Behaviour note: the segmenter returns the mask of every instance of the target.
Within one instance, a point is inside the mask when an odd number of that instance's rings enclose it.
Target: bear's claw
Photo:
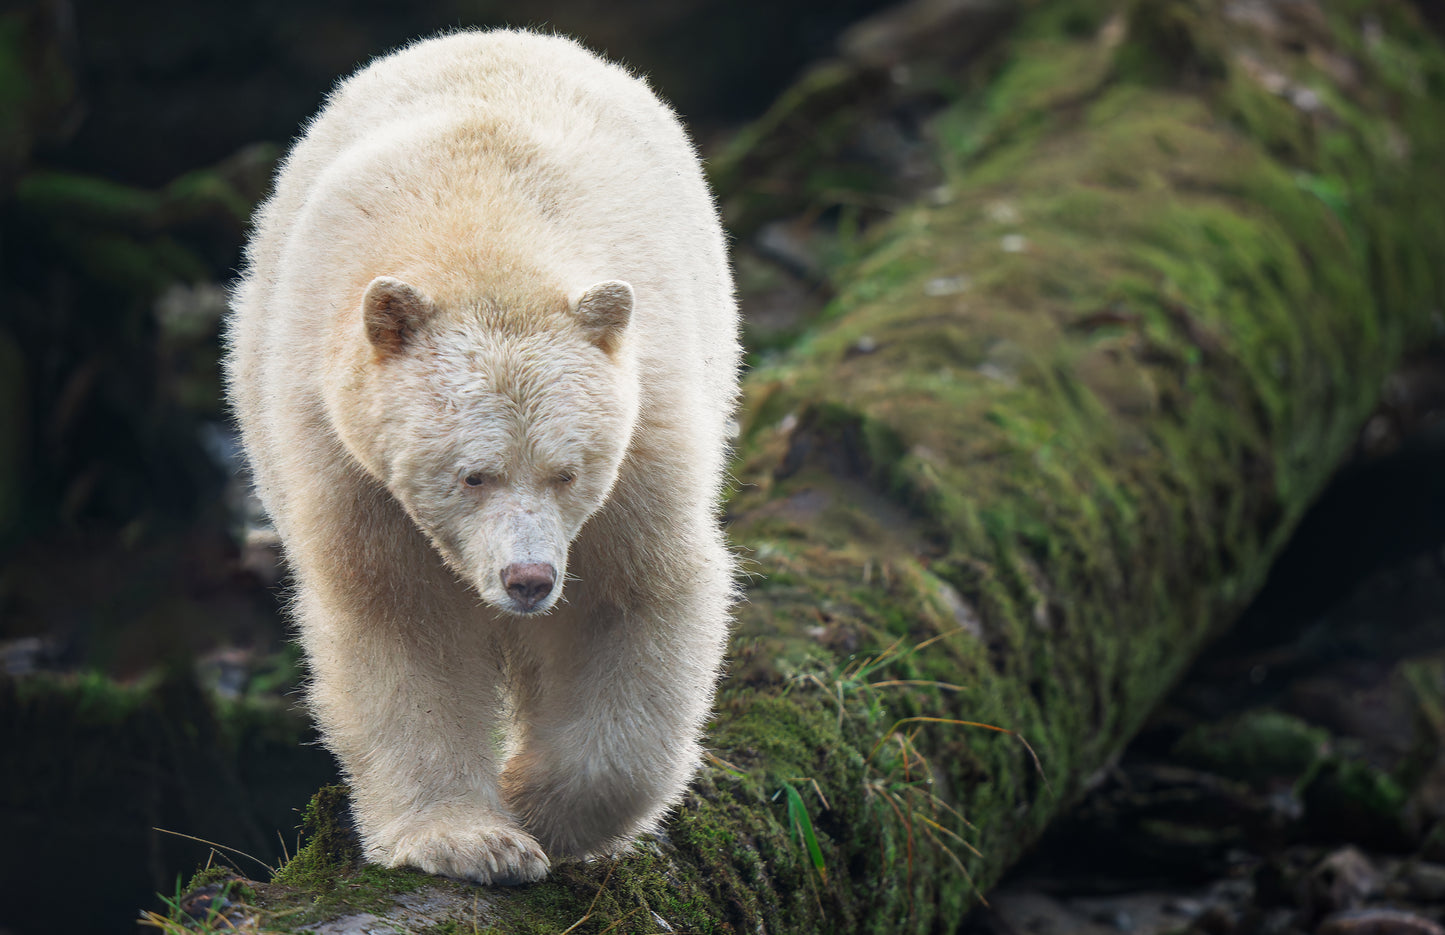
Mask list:
[[[376,850],[389,852],[370,855],[374,861],[389,867],[409,866],[430,873],[495,885],[515,885],[538,881],[546,877],[550,862],[536,839],[514,827],[480,825],[461,828],[447,825],[432,825],[427,828],[401,835],[393,847]]]

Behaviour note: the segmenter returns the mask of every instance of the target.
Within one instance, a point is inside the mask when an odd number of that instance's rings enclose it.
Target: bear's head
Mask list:
[[[604,504],[618,475],[637,418],[639,382],[625,341],[635,298],[627,282],[600,282],[568,298],[562,291],[526,300],[532,307],[488,297],[461,302],[435,300],[400,278],[378,277],[365,289],[360,318],[370,352],[356,362],[365,372],[356,382],[367,413],[342,432],[347,445],[387,488],[446,561],[492,608],[526,616],[548,611],[562,595],[569,547],[587,519]]]

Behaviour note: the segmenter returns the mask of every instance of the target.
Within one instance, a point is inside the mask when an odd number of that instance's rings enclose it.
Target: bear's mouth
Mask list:
[[[512,616],[522,618],[529,618],[545,616],[549,614],[555,605],[555,601],[547,600],[535,606],[528,608],[518,606],[508,598],[492,606]]]

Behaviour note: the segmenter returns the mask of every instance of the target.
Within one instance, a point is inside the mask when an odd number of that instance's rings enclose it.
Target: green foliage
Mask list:
[[[1171,753],[1183,761],[1226,777],[1248,782],[1261,789],[1283,780],[1300,790],[1313,779],[1330,752],[1328,732],[1291,716],[1272,709],[1257,709],[1224,723],[1201,725],[1182,736]]]
[[[1300,794],[1309,816],[1351,840],[1393,847],[1401,846],[1410,839],[1403,831],[1408,793],[1395,779],[1360,759],[1341,756],[1327,761]]]

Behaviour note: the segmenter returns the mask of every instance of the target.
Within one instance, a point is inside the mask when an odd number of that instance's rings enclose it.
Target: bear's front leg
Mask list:
[[[726,595],[692,606],[673,607],[668,614],[627,612],[615,606],[554,616],[536,623],[528,638],[532,669],[518,687],[516,720],[522,740],[520,751],[508,762],[501,782],[508,805],[552,857],[579,857],[614,852],[637,834],[652,829],[668,808],[676,804],[694,774],[700,753],[699,738],[708,713],[724,643]]]
[[[328,748],[336,754],[351,785],[353,808],[367,860],[389,867],[411,866],[423,871],[485,883],[511,884],[535,881],[546,876],[549,861],[539,843],[508,814],[500,799],[497,776],[501,675],[482,620],[452,581],[423,567],[397,570],[388,588],[340,588],[309,584],[317,579],[300,567],[299,620],[311,671],[309,698]],[[319,581],[357,580],[355,567],[344,578],[322,577]]]

